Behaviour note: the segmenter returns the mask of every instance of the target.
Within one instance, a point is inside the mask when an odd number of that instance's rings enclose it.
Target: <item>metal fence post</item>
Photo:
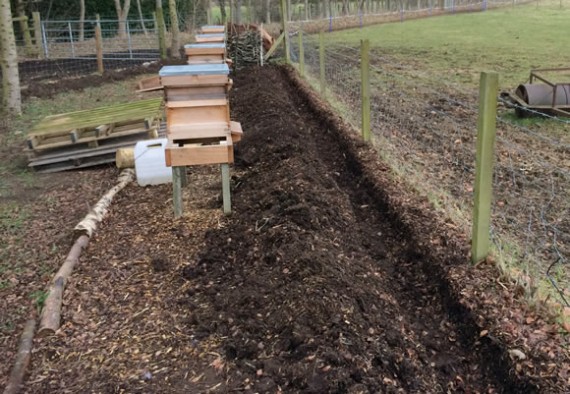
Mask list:
[[[126,21],[126,29],[127,33],[128,45],[129,55],[130,59],[133,59],[132,43],[130,30],[128,18]]]
[[[71,23],[69,20],[68,24],[68,28],[70,41],[71,48],[72,58],[75,58],[75,52],[73,35],[72,30]]]
[[[45,58],[48,59],[49,59],[49,51],[47,38],[45,26],[45,22],[41,22],[42,39],[42,43],[44,51]]]
[[[474,189],[474,200],[472,242],[472,262],[477,263],[485,259],[488,255],[490,243],[490,229],[493,171],[494,147],[496,128],[498,81],[498,74],[493,72],[487,73],[481,73],[480,84],[476,164],[476,175]]]
[[[325,56],[324,37],[324,33],[322,30],[319,34],[319,52],[320,74],[320,87],[321,93],[324,97],[326,93],[325,78]]]
[[[362,134],[364,141],[369,142],[371,139],[370,117],[371,113],[370,102],[370,83],[369,60],[369,50],[370,44],[368,39],[364,40],[361,40],[361,102],[362,124]]]
[[[304,54],[303,35],[303,31],[299,29],[299,66],[300,74],[303,78],[305,74],[305,65]]]

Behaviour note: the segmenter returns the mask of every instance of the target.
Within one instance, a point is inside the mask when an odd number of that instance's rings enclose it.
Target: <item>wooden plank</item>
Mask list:
[[[168,87],[165,91],[165,98],[167,102],[172,101],[203,99],[219,99],[226,98],[228,93],[228,86],[207,86],[205,87]]]
[[[264,61],[267,61],[273,54],[276,50],[281,44],[284,39],[284,33],[281,33],[281,34],[278,38],[273,44],[269,50],[270,51],[267,51],[264,57]]]
[[[137,92],[145,92],[159,90],[163,88],[160,81],[160,77],[158,75],[152,77],[146,78],[139,80],[138,84],[138,88]]]
[[[204,124],[174,125],[167,129],[167,136],[172,140],[185,140],[207,138],[226,138],[230,133],[230,129],[228,123],[214,123],[210,124]]]
[[[166,87],[173,86],[185,87],[186,86],[225,86],[232,83],[227,75],[190,75],[188,76],[165,76],[161,77],[161,84]]]
[[[226,52],[226,48],[225,47],[221,48],[205,47],[195,47],[193,48],[185,48],[185,54],[188,56],[195,56],[206,55],[220,57],[224,57]]]
[[[190,55],[187,59],[187,64],[199,64],[210,63],[212,64],[225,63],[225,56],[223,55]]]
[[[241,141],[243,135],[243,131],[240,123],[239,122],[231,121],[230,123],[231,135],[233,143],[235,143]]]
[[[195,37],[197,43],[223,43],[225,42],[225,38],[223,35],[214,37],[200,37],[200,35],[197,35],[196,38]]]
[[[225,105],[221,106],[193,107],[189,107],[167,108],[167,129],[171,128],[174,125],[180,124],[181,125],[186,125],[195,123],[230,122],[229,106]]]
[[[166,165],[174,167],[178,166],[199,165],[212,164],[233,163],[233,145],[230,140],[222,145],[189,145],[179,146],[169,143],[166,147]]]
[[[178,108],[208,107],[215,106],[228,106],[229,104],[227,98],[215,98],[211,99],[205,99],[185,100],[167,101],[165,106],[169,109]]]
[[[200,27],[200,30],[202,34],[210,34],[221,33],[225,33],[225,26],[223,25],[208,25]]]

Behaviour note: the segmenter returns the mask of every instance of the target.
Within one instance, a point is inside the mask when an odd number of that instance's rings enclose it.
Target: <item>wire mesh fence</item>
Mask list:
[[[372,127],[374,143],[384,160],[391,165],[397,175],[430,199],[442,213],[454,221],[449,226],[458,226],[466,234],[471,234],[478,113],[478,92],[446,79],[444,74],[433,75],[372,51],[370,55]],[[491,237],[498,260],[531,293],[549,283],[557,289],[565,303],[570,279],[567,265],[570,254],[570,167],[569,120],[556,118],[522,121],[516,118],[513,109],[499,103],[493,186],[494,199],[493,203]],[[325,97],[352,125],[360,129],[361,111],[360,49],[341,45],[324,38]],[[320,90],[319,36],[304,34],[303,45],[306,77],[316,90]],[[291,61],[299,63],[299,39],[291,38]]]

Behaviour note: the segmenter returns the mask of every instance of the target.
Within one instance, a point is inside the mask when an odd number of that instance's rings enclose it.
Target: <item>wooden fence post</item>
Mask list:
[[[364,40],[361,40],[361,103],[362,125],[362,134],[364,141],[369,142],[371,139],[371,130],[370,126],[371,120],[370,87],[369,57],[369,50],[370,44],[368,39]]]
[[[33,23],[34,37],[36,49],[37,50],[38,58],[42,57],[43,50],[43,45],[41,27],[41,17],[39,12],[34,12],[32,13]]]
[[[162,60],[167,60],[166,32],[165,34],[165,23],[163,11],[163,7],[156,7],[156,27],[158,31],[159,47],[160,52],[160,56]]]
[[[290,52],[290,41],[288,31],[288,17],[287,0],[280,0],[281,6],[281,25],[284,36],[284,48],[286,61],[289,65],[291,63]]]
[[[24,40],[27,55],[33,57],[37,57],[36,48],[33,44],[32,40],[28,21],[28,17],[22,14],[13,19],[19,21],[20,26]]]
[[[299,66],[300,74],[303,78],[305,74],[305,65],[304,54],[303,35],[303,31],[299,29]]]
[[[97,63],[98,71],[101,75],[104,72],[103,53],[102,34],[99,14],[97,14],[96,17],[95,35],[96,51]]]
[[[324,37],[324,33],[322,30],[319,34],[319,52],[320,74],[320,90],[322,95],[325,96],[326,92],[325,77],[325,56]]]
[[[476,173],[474,189],[474,200],[472,242],[472,262],[477,263],[485,259],[488,255],[490,243],[490,229],[493,173],[494,147],[496,128],[498,81],[498,74],[493,72],[487,73],[483,72],[480,79],[478,127],[476,162]]]

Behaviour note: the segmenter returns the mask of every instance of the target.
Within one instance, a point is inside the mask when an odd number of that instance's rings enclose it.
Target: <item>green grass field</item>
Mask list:
[[[478,76],[481,71],[496,71],[500,73],[500,84],[504,89],[527,80],[530,68],[570,67],[568,24],[570,17],[570,4],[561,9],[557,1],[535,3],[491,10],[484,12],[456,14],[373,26],[363,28],[334,32],[327,38],[333,43],[356,47],[362,38],[369,38],[373,52],[410,63],[417,64],[418,70],[431,73],[445,79],[451,79],[472,86],[478,82]]]

